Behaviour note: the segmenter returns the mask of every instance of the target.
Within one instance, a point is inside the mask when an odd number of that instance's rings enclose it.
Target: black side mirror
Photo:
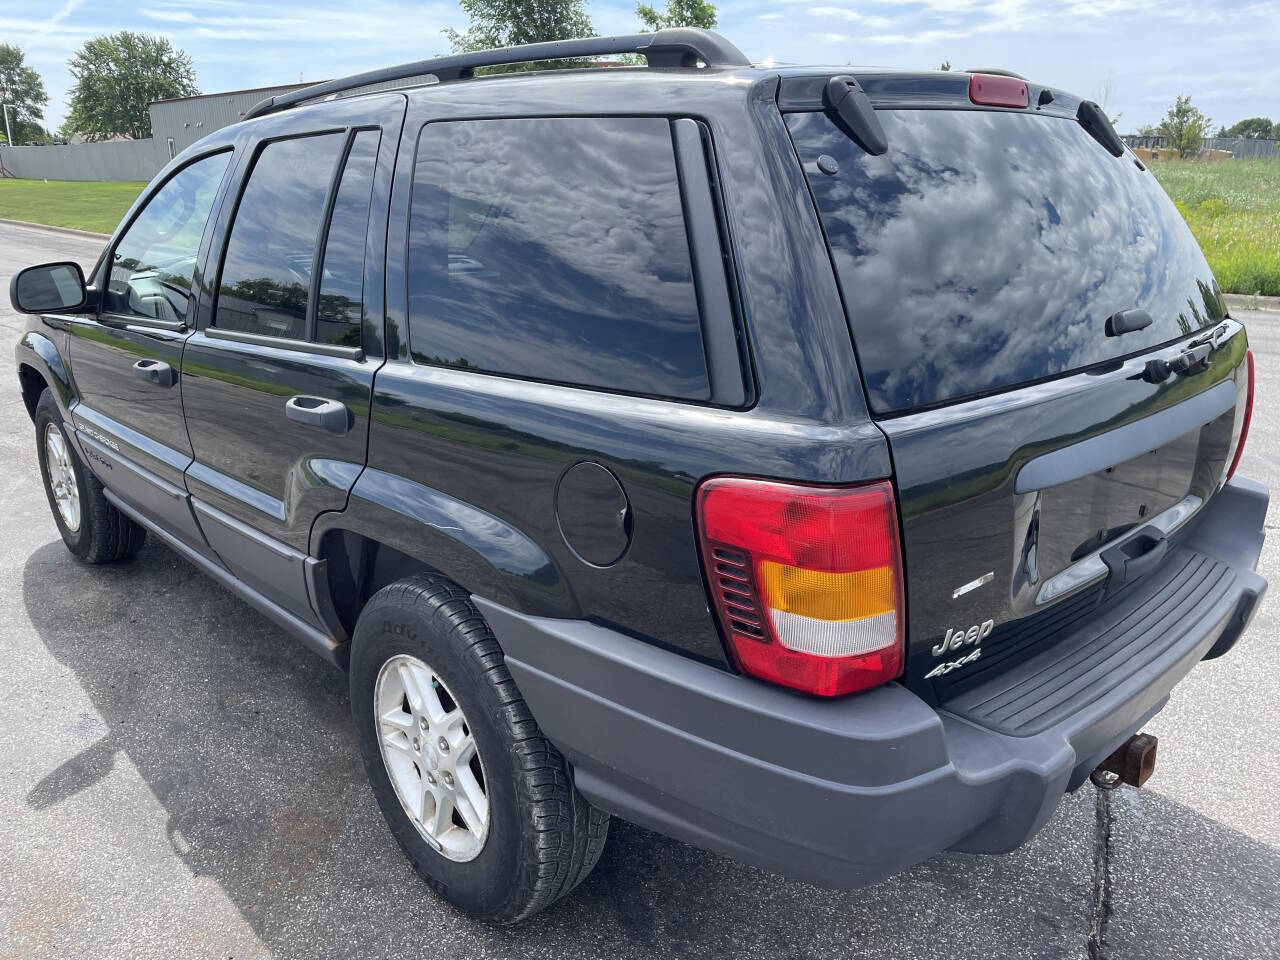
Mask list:
[[[12,305],[18,312],[31,314],[69,312],[74,312],[84,307],[88,298],[82,270],[78,263],[68,261],[44,264],[26,268],[13,275],[10,286],[10,298]]]

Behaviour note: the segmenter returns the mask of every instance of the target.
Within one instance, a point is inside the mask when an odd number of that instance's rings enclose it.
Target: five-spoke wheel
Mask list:
[[[474,859],[484,847],[489,827],[489,807],[483,764],[467,719],[443,680],[423,661],[411,655],[396,655],[383,663],[375,687],[375,711],[382,756],[397,797],[408,816],[429,844],[451,860],[462,862]]]
[[[57,510],[68,531],[75,533],[80,529],[81,511],[79,489],[64,435],[57,423],[49,422],[44,427],[44,449],[52,495]]]

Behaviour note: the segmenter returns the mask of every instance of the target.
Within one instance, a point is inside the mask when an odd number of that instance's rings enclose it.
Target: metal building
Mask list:
[[[0,175],[31,179],[149,181],[170,159],[215,130],[238,122],[251,107],[267,97],[292,91],[311,84],[291,84],[160,100],[148,104],[153,134],[148,139],[34,146],[0,146]],[[428,76],[378,83],[344,92],[345,97],[364,92],[401,87],[433,80]]]
[[[164,162],[213,131],[239,121],[252,106],[265,98],[299,89],[308,84],[294,84],[285,86],[265,87],[160,100],[149,104],[153,138]]]

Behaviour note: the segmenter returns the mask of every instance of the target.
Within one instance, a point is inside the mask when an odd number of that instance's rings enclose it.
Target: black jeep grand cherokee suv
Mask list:
[[[349,673],[354,720],[373,789],[397,839],[429,883],[458,905],[504,923],[527,917],[573,888],[600,857],[610,813],[772,870],[831,885],[867,884],[943,850],[1010,851],[1155,712],[1196,662],[1224,654],[1243,633],[1266,586],[1256,573],[1268,491],[1233,474],[1249,424],[1253,371],[1246,340],[1176,209],[1092,103],[1008,75],[757,68],[715,33],[678,30],[461,55],[332,82],[267,102],[174,160],[139,199],[85,283],[74,263],[33,268],[16,276],[10,295],[32,317],[16,356],[54,517],[70,550],[89,563],[128,558],[149,531]],[[631,51],[649,66],[472,78],[480,66]],[[437,82],[386,90],[417,74]]]

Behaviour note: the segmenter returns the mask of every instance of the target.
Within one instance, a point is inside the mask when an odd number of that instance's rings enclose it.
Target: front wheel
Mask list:
[[[466,591],[440,575],[420,574],[392,584],[375,595],[362,612],[352,640],[350,686],[357,738],[373,791],[391,830],[417,870],[435,890],[458,907],[497,923],[513,924],[545,908],[584,879],[600,857],[607,835],[608,815],[594,808],[574,787],[569,763],[542,735],[514,683],[497,642]]]
[[[145,542],[146,530],[116,508],[106,499],[101,483],[82,464],[66,431],[60,409],[50,390],[46,389],[40,396],[35,412],[37,454],[43,482],[56,525],[68,549],[81,560],[95,564],[119,561],[134,556]]]

